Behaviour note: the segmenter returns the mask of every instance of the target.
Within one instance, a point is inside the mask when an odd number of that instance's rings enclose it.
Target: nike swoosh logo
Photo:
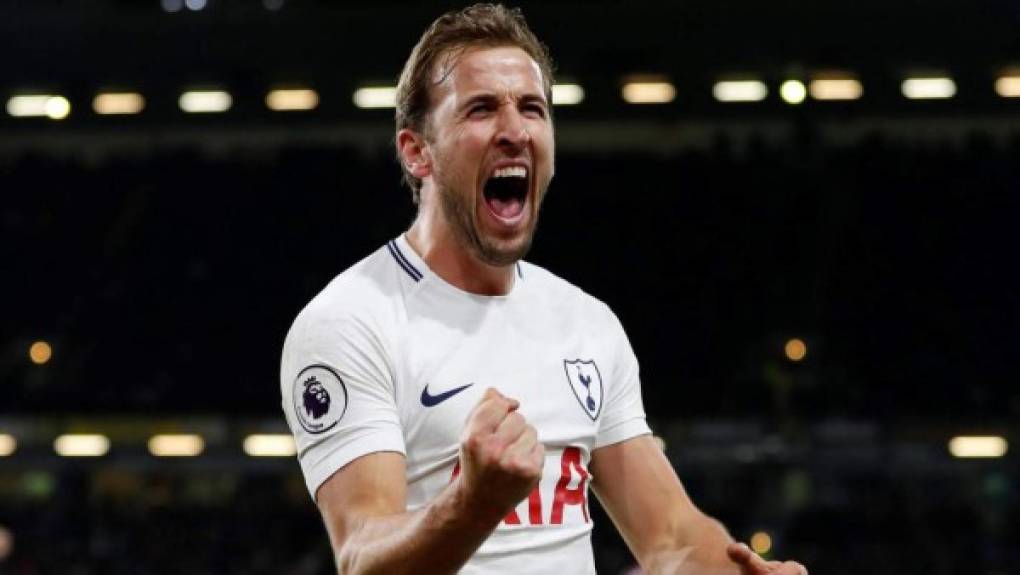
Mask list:
[[[427,407],[432,407],[450,398],[473,385],[473,382],[435,395],[428,394],[428,383],[423,390],[421,396],[421,403]]]

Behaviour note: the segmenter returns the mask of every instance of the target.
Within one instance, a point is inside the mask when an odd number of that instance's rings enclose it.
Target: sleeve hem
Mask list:
[[[318,461],[305,467],[305,482],[312,500],[316,502],[317,489],[333,475],[353,460],[368,454],[380,452],[396,452],[406,457],[405,447],[402,438],[386,432],[378,432],[360,437],[356,441],[352,441],[333,449]],[[319,446],[320,449],[327,446]]]
[[[637,436],[651,434],[651,430],[648,425],[644,417],[640,417],[621,422],[602,432],[597,435],[595,445],[593,449],[596,449],[617,443]]]

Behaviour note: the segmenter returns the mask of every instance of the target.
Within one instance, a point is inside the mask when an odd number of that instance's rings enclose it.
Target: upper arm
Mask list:
[[[689,498],[670,463],[651,435],[643,435],[593,450],[591,465],[593,476],[592,488],[637,558],[642,563],[653,552],[664,547],[672,546],[704,517]]]
[[[406,502],[405,460],[402,454],[392,452],[377,452],[360,457],[352,461],[328,478],[316,491],[316,500],[328,532],[333,548],[339,550],[360,521],[366,518],[405,512]]]
[[[288,334],[281,362],[281,385],[282,407],[298,449],[298,457],[309,493],[314,495],[325,482],[356,459],[375,453],[388,452],[403,454],[405,450],[402,427],[395,395],[390,358],[378,336],[380,329],[370,324],[370,319],[342,310],[325,309],[321,305],[301,313]]]

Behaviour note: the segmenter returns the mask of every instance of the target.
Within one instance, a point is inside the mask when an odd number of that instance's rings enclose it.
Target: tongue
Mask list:
[[[512,219],[518,216],[523,211],[523,202],[519,199],[515,198],[511,198],[504,200],[492,197],[486,199],[487,204],[493,213],[498,216],[505,219]]]

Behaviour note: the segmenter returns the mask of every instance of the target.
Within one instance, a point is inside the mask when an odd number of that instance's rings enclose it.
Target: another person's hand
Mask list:
[[[519,401],[504,396],[494,389],[489,388],[467,418],[460,441],[461,479],[470,505],[484,516],[494,514],[500,519],[529,494],[541,478],[544,461],[544,447],[538,440],[536,431],[517,410]]]
[[[743,575],[808,575],[807,569],[802,565],[793,561],[782,562],[778,561],[767,561],[749,548],[745,543],[732,543],[727,548],[727,553],[730,559],[738,565]]]

